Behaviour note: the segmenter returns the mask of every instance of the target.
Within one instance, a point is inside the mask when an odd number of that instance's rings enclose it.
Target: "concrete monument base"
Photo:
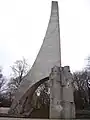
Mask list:
[[[73,83],[72,74],[71,75],[70,70],[68,66],[63,67],[59,67],[55,66],[54,68],[53,66],[50,76],[50,82],[51,80],[50,85],[50,118],[55,118],[53,119],[59,118],[59,119],[63,118],[70,119],[75,118],[75,111],[74,98],[73,91],[74,91],[73,87]]]

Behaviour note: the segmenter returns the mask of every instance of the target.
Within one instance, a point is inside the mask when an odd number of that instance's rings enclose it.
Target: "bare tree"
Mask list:
[[[13,73],[13,78],[11,78],[10,82],[11,80],[10,84],[13,84],[15,86],[13,87],[18,87],[18,84],[19,86],[21,82],[24,75],[25,76],[26,75],[29,69],[29,65],[27,63],[26,58],[25,60],[24,56],[22,60],[18,60],[15,62],[13,66],[11,66]]]
[[[8,85],[8,91],[7,89],[8,93],[9,96],[12,102],[14,94],[15,93],[22,80],[23,76],[25,76],[27,73],[29,69],[29,64],[28,66],[27,62],[25,58],[22,58],[22,60],[18,60],[13,64],[15,65],[11,66],[13,74],[13,77],[10,78],[10,82],[9,80],[7,87]]]
[[[75,90],[74,94],[75,93],[74,95],[76,96],[74,96],[77,109],[80,108],[78,109],[83,109],[88,103],[89,105],[89,100],[88,87],[87,80],[88,82],[88,72],[86,71],[79,71],[81,72],[77,72],[73,73],[74,80],[77,84],[78,86],[78,90]]]
[[[7,80],[6,77],[5,78],[2,72],[2,67],[0,67],[0,106],[5,106],[7,102],[8,105],[7,100],[8,102],[6,94],[7,89],[5,85],[6,85]]]
[[[5,85],[6,81],[5,77],[3,75],[2,71],[2,67],[0,67],[0,93],[2,91],[2,87]]]

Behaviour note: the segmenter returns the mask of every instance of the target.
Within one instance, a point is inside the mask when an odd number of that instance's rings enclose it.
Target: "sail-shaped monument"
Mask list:
[[[32,86],[41,80],[48,77],[51,71],[51,68],[56,65],[59,66],[61,65],[61,56],[60,41],[60,37],[59,20],[59,16],[58,3],[56,1],[52,1],[51,14],[48,26],[44,40],[39,52],[33,65],[28,73],[23,79],[15,95],[15,98],[13,102],[10,110],[12,111],[20,99],[22,99],[22,96],[27,93],[27,92],[31,87]]]
[[[52,82],[50,98],[50,118],[73,118],[74,116],[74,107],[73,96],[72,87],[71,83],[72,83],[71,75],[69,71],[69,67],[61,67],[61,56],[60,37],[59,18],[59,14],[58,3],[57,1],[52,1],[51,12],[51,14],[47,30],[41,47],[34,63],[27,75],[23,77],[22,81],[15,94],[15,97],[10,108],[9,113],[10,114],[18,116],[29,116],[33,110],[32,107],[31,100],[32,102],[32,97],[36,89],[43,83],[48,80],[51,80]],[[68,88],[67,85],[68,81],[70,81],[70,85]],[[73,111],[72,113],[71,115],[71,111]],[[52,76],[49,75],[52,74]],[[53,71],[52,69],[53,67]],[[70,94],[70,98],[69,96]],[[65,116],[64,114],[65,112]]]

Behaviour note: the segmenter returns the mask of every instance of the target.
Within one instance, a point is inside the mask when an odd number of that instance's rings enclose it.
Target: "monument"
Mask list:
[[[22,81],[15,95],[15,97],[12,103],[11,108],[9,111],[9,114],[12,114],[18,116],[28,116],[31,114],[32,110],[32,104],[31,106],[32,97],[36,89],[44,82],[48,80],[50,80],[51,81],[50,86],[51,91],[50,94],[50,118],[75,118],[75,111],[73,95],[73,79],[68,66],[62,67],[61,66],[61,57],[60,38],[59,17],[58,1],[57,3],[57,1],[52,1],[51,15],[47,30],[43,43],[35,61],[32,67],[26,76],[24,76]]]

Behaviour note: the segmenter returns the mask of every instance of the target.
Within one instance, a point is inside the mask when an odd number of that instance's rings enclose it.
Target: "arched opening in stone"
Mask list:
[[[49,118],[49,113],[50,99],[50,81],[48,80],[49,81],[45,81],[39,86],[38,87],[35,91],[33,95],[31,105],[32,103],[33,110],[31,114],[30,115],[31,118]]]
[[[49,82],[49,77],[47,77],[43,79],[33,85],[31,86],[33,87],[29,87],[31,88],[27,90],[27,91],[22,97],[19,101],[18,107],[16,107],[16,113],[13,114],[17,114],[18,111],[19,115],[23,116],[26,117],[24,116],[31,118],[49,118],[49,104],[50,100],[49,95],[50,95]],[[22,105],[22,109],[21,107]]]

